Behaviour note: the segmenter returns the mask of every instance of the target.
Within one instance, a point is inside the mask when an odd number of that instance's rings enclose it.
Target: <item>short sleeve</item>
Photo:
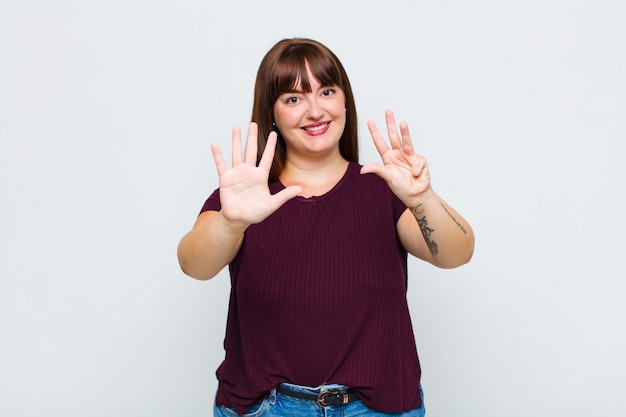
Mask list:
[[[201,210],[200,209],[200,214],[206,211],[220,211],[221,209],[221,203],[220,199],[219,188],[213,192],[205,202]]]
[[[400,218],[407,208],[403,201],[399,198],[392,192],[392,201],[393,209],[394,221],[397,223]]]

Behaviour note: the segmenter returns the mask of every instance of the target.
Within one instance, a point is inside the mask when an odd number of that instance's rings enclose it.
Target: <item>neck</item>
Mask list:
[[[341,180],[347,169],[349,162],[340,157],[329,160],[312,162],[313,161],[299,161],[287,160],[284,168],[280,175],[280,180],[284,186],[299,185],[303,189],[301,196],[305,197],[318,196],[324,194],[329,191]]]

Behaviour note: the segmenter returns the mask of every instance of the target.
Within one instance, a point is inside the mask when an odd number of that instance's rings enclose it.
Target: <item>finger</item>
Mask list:
[[[258,130],[258,126],[255,122],[251,122],[249,126],[246,148],[245,161],[246,164],[256,166],[257,150]]]
[[[424,159],[424,164],[419,172],[419,175],[421,176],[423,175],[430,183],[430,171],[427,163]]]
[[[374,121],[372,120],[368,120],[367,125],[377,150],[381,156],[385,154],[389,149],[387,145],[379,131]]]
[[[430,171],[428,165],[426,164],[423,169],[422,172],[422,176],[423,174],[430,184],[431,180]]]
[[[372,173],[377,175],[386,180],[386,176],[387,172],[382,164],[376,163],[370,163],[363,166],[360,171],[361,174],[365,174]]]
[[[228,170],[228,166],[227,166],[225,161],[217,144],[212,144],[211,147],[212,152],[218,173],[220,176],[225,172]]]
[[[399,137],[395,120],[394,115],[392,110],[387,110],[385,113],[385,119],[387,126],[387,130],[390,141],[391,149],[400,149],[401,147],[400,137]]]
[[[400,132],[402,139],[402,145],[403,149],[406,154],[410,155],[414,153],[414,150],[408,126],[409,125],[405,122],[401,122],[400,125]]]
[[[412,159],[411,166],[411,171],[412,175],[416,178],[421,178],[419,177],[425,176],[425,178],[429,178],[428,164],[425,158],[419,155],[415,155]]]
[[[271,196],[273,209],[276,210],[289,200],[301,194],[302,190],[301,186],[290,186]]]
[[[277,139],[277,133],[273,130],[268,136],[267,142],[261,158],[259,162],[259,167],[263,168],[269,171],[271,168],[274,156]]]
[[[239,166],[242,162],[242,158],[241,135],[241,130],[239,126],[235,126],[232,131],[232,166]]]

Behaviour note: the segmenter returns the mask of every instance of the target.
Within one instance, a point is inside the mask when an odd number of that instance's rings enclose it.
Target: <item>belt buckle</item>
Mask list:
[[[349,394],[345,392],[331,391],[323,391],[318,395],[317,400],[317,404],[321,407],[326,407],[331,405],[327,403],[327,397],[332,396],[336,397],[337,398],[342,395],[342,404],[347,404],[349,399],[348,395]]]

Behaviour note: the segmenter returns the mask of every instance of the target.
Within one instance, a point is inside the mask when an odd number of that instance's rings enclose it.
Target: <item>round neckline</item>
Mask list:
[[[349,162],[347,167],[344,173],[334,186],[326,192],[324,194],[311,196],[309,197],[297,196],[292,200],[308,203],[316,202],[324,200],[324,199],[337,191],[346,181],[348,175],[353,171],[356,165],[358,168],[358,164],[354,162]],[[279,179],[277,182],[279,184],[280,190],[287,188]]]

